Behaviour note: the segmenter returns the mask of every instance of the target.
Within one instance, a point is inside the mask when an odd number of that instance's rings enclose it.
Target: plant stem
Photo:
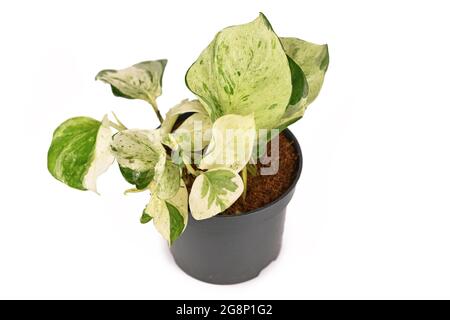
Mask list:
[[[127,129],[122,127],[122,126],[115,123],[111,121],[108,121],[108,125],[113,128],[119,131],[120,131]]]
[[[128,189],[124,191],[124,195],[126,195],[132,193],[138,193],[143,192],[148,190],[144,189],[130,188],[132,189]]]
[[[243,197],[244,203],[246,199],[247,187],[247,166],[244,166],[243,170],[242,171],[242,176],[244,187],[243,193]]]
[[[153,108],[154,112],[155,112],[157,117],[161,124],[164,120],[159,110],[156,102],[157,101],[150,97],[149,98],[148,102],[150,103]]]
[[[127,130],[127,128],[118,118],[116,114],[112,111],[111,111],[118,125],[122,127],[122,130]]]
[[[188,171],[191,175],[198,176],[199,174],[199,172],[192,167],[191,164],[187,163],[185,163],[186,167]]]

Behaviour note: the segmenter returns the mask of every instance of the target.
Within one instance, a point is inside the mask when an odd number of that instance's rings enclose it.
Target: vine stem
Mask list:
[[[122,126],[122,130],[127,130],[127,128],[118,118],[116,114],[112,111],[111,112],[113,115],[117,123],[121,128]]]
[[[161,114],[159,110],[156,102],[157,101],[152,98],[150,96],[148,101],[153,108],[154,111],[158,119],[161,124],[163,123],[164,119]]]
[[[243,170],[242,171],[242,176],[244,188],[243,193],[243,197],[244,203],[246,199],[247,187],[247,166],[244,166]]]
[[[185,164],[187,169],[189,173],[195,176],[198,176],[199,175],[198,171],[195,170],[191,165],[192,164],[186,163]]]
[[[127,129],[122,126],[117,124],[116,123],[109,120],[108,123],[109,126],[119,131],[122,131]]]

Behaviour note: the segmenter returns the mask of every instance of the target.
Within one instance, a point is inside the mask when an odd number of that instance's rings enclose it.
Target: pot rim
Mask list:
[[[273,201],[259,208],[246,212],[235,215],[221,215],[220,213],[206,220],[218,218],[221,219],[240,218],[238,217],[253,215],[267,209],[267,208],[272,206],[285,198],[296,186],[300,177],[302,169],[303,163],[303,158],[301,149],[297,139],[293,133],[287,128],[279,133],[285,133],[287,138],[292,142],[296,150],[298,155],[298,159],[297,161],[298,165],[296,175],[292,183],[286,191],[279,197]]]

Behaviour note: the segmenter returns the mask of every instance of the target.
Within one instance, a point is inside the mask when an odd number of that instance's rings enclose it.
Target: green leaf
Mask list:
[[[96,76],[96,80],[100,80],[111,85],[112,91],[115,96],[131,99],[139,99],[147,101],[153,105],[156,98],[160,96],[162,92],[162,79],[167,60],[157,60],[155,61],[147,61],[136,64],[128,68],[120,70],[113,70],[109,69],[100,71]]]
[[[292,90],[291,73],[287,57],[281,44],[265,16],[261,14],[258,18],[250,23],[242,25],[229,27],[218,33],[214,39],[190,68],[186,75],[186,82],[189,89],[198,96],[205,105],[213,121],[226,114],[254,115],[257,128],[272,128],[277,125],[289,102]]]
[[[243,191],[243,181],[237,172],[227,168],[219,168],[204,172],[196,178],[192,186],[189,198],[189,204],[191,212],[194,218],[198,220],[206,219],[226,210],[228,208],[239,198]]]
[[[154,170],[150,170],[141,172],[130,169],[119,165],[120,170],[122,175],[125,179],[125,180],[131,184],[135,185],[138,190],[142,190],[147,188],[150,183],[153,179],[154,175]]]
[[[308,96],[308,86],[306,77],[299,65],[293,60],[288,56],[288,59],[291,72],[292,92],[289,103],[289,105],[294,105],[298,103],[304,97]]]
[[[96,181],[97,177],[107,170],[114,160],[109,148],[112,133],[107,124],[108,121],[105,115],[103,122],[87,117],[80,117],[72,118],[62,123],[54,132],[52,142],[48,152],[48,161],[47,163],[49,172],[57,179],[71,187],[81,190],[90,190],[96,192]]]
[[[175,240],[179,237],[186,227],[188,219],[188,194],[184,182],[180,180],[179,188],[175,196],[170,199],[163,200],[155,194],[153,194],[151,199],[144,212],[153,218],[153,222],[155,227],[162,236],[168,241],[169,245],[173,244]]]
[[[145,224],[151,221],[152,219],[152,217],[148,214],[145,212],[145,208],[140,219],[140,223],[143,224]]]
[[[211,169],[221,167],[225,167],[230,168],[237,172],[241,171],[244,166],[249,162],[251,156],[256,135],[255,121],[252,115],[245,116],[230,114],[221,117],[214,122],[212,129],[212,138],[204,157],[201,161],[199,167],[202,169]]]
[[[160,135],[158,130],[134,130],[124,130],[114,135],[111,145],[111,149],[120,166],[122,174],[129,183],[135,184],[138,189],[145,189],[152,179],[155,173],[155,167],[162,157],[166,157],[166,152],[160,141]]]
[[[306,78],[308,87],[307,95],[303,94],[303,98],[296,103],[291,102],[281,120],[279,128],[282,130],[302,117],[308,105],[314,101],[318,95],[322,86],[329,62],[328,45],[319,45],[295,38],[280,38],[287,55],[301,68]]]
[[[176,239],[180,236],[183,231],[185,227],[185,225],[183,217],[179,210],[169,202],[166,202],[167,207],[169,212],[170,222],[170,244],[173,244]]]

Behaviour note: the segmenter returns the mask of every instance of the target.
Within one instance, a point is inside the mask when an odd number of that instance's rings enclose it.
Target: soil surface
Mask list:
[[[279,168],[277,173],[273,175],[261,175],[260,171],[262,167],[270,167],[271,163],[265,164],[257,163],[255,176],[248,172],[247,179],[247,191],[245,201],[241,196],[233,205],[220,215],[237,215],[260,208],[272,202],[282,196],[287,189],[291,186],[296,175],[298,164],[298,155],[291,141],[290,142],[282,132],[279,137]],[[184,178],[189,193],[195,178],[191,175],[185,174]],[[271,147],[269,142],[267,149],[269,157],[271,154]]]
[[[291,185],[295,178],[298,165],[297,161],[298,157],[295,148],[282,132],[279,137],[279,168],[277,173],[273,175],[261,175],[260,172],[261,167],[270,167],[270,163],[264,165],[260,163],[257,164],[257,175],[248,174],[247,181],[247,188],[246,201],[241,196],[231,207],[225,211],[222,215],[236,215],[254,210],[272,202],[280,197]],[[267,150],[270,157],[270,142]]]

